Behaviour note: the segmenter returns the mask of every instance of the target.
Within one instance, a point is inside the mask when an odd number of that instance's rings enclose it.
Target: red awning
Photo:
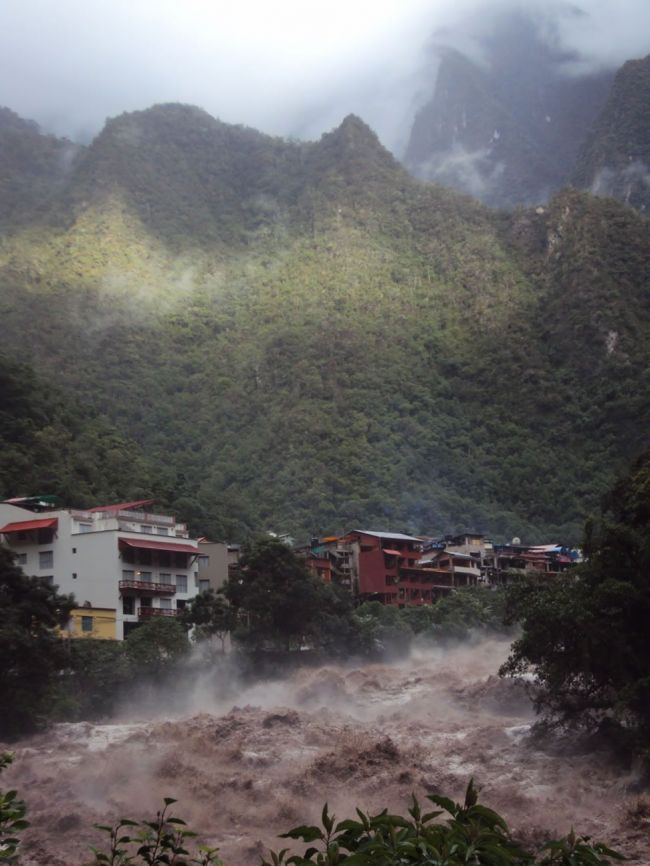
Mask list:
[[[136,548],[143,549],[161,550],[173,552],[177,552],[195,555],[199,555],[199,550],[191,545],[178,543],[157,541],[142,539],[122,538],[121,536],[118,540],[120,545]]]
[[[391,549],[383,549],[383,553],[396,556],[404,556],[404,553],[400,551]]]
[[[50,518],[48,519],[40,519],[16,522],[7,524],[0,529],[0,534],[7,534],[25,531],[57,527],[58,523],[58,518]]]

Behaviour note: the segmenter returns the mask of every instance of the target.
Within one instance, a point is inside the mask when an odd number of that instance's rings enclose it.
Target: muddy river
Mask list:
[[[114,724],[60,724],[50,731],[11,746],[16,761],[2,782],[17,787],[28,803],[32,828],[26,833],[22,864],[69,866],[89,861],[89,844],[99,840],[92,822],[107,822],[119,816],[151,817],[166,795],[179,799],[176,811],[211,844],[217,845],[229,866],[256,864],[267,847],[282,847],[276,835],[297,824],[316,822],[326,799],[338,818],[347,817],[357,805],[364,810],[406,810],[412,791],[419,797],[435,792],[461,799],[470,776],[479,784],[482,802],[503,813],[518,836],[529,842],[575,829],[617,846],[637,864],[650,864],[650,796],[639,793],[634,771],[623,771],[602,754],[578,752],[565,744],[542,750],[528,736],[533,715],[524,687],[495,676],[509,644],[496,640],[448,651],[420,651],[398,664],[323,667],[300,670],[290,677],[243,689],[207,676],[184,686],[184,704],[170,716],[144,717],[134,707]]]

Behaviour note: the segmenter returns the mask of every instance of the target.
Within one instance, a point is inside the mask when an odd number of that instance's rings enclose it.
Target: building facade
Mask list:
[[[74,593],[78,605],[72,613],[68,631],[71,637],[99,637],[121,640],[142,623],[156,617],[175,617],[199,591],[198,542],[190,537],[186,526],[171,516],[151,511],[153,500],[143,500],[94,508],[87,510],[69,509],[31,510],[14,501],[0,504],[0,538],[17,555],[17,564],[28,574],[38,576],[57,586],[62,593]]]

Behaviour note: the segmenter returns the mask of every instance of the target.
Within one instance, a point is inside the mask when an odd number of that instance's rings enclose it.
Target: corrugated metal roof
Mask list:
[[[384,539],[388,539],[410,541],[421,543],[421,539],[419,538],[399,533],[381,532],[355,529],[350,531],[353,533],[357,533]]]

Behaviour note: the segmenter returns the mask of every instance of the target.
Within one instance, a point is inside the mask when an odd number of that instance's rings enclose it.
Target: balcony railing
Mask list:
[[[178,615],[178,611],[173,609],[168,609],[148,607],[140,607],[138,610],[138,616],[140,619],[154,617],[175,617]]]
[[[119,580],[119,587],[120,591],[139,591],[151,593],[172,594],[176,594],[176,585],[169,583],[160,583],[148,581],[143,581],[132,579]]]

